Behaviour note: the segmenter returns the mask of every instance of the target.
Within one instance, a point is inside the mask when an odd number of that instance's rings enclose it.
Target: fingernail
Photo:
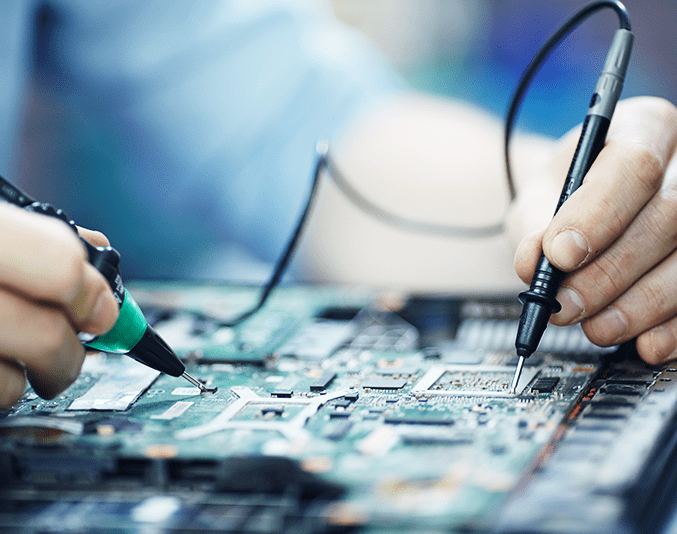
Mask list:
[[[603,312],[593,319],[597,333],[609,344],[616,344],[625,335],[628,330],[628,322],[624,315],[617,309],[610,306]]]
[[[674,354],[677,349],[677,340],[672,332],[669,328],[662,326],[654,328],[651,332],[650,342],[652,350],[656,359],[663,361],[669,359]]]
[[[571,270],[579,266],[585,259],[589,252],[589,246],[583,235],[574,230],[566,230],[561,232],[553,239],[550,251],[551,258],[557,266],[565,270]]]
[[[576,291],[568,287],[562,287],[557,297],[562,307],[561,311],[553,315],[553,323],[560,325],[572,324],[580,320],[584,313],[584,306],[580,297]]]

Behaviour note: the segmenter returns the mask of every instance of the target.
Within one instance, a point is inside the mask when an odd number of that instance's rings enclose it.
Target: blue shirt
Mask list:
[[[335,21],[327,7],[313,0],[137,1],[102,3],[85,0],[67,0],[44,3],[6,0],[0,3],[0,103],[0,175],[21,181],[29,194],[63,208],[78,224],[103,231],[121,254],[124,277],[209,277],[223,279],[262,278],[286,242],[308,193],[317,140],[335,138],[351,120],[378,100],[404,89],[403,81],[361,35]]]

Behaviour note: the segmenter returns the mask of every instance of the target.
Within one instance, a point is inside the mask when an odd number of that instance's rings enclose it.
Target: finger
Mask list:
[[[13,360],[25,366],[27,375],[36,393],[44,398],[52,398],[69,386],[78,376],[84,357],[84,350],[70,321],[60,308],[34,302],[6,289],[0,288],[0,356],[3,361]]]
[[[589,262],[616,240],[661,186],[665,169],[677,143],[677,109],[667,102],[657,99],[640,100],[639,110],[629,119],[621,114],[619,125],[610,133],[609,140],[590,170],[581,186],[560,209],[544,235],[543,250],[550,261],[561,270],[571,271]]]
[[[582,326],[589,339],[598,345],[607,346],[623,342],[645,332],[677,315],[677,261],[677,252],[673,254],[640,279],[610,305],[597,314],[583,321]]]
[[[62,307],[78,329],[94,333],[103,333],[112,327],[117,317],[117,306],[106,281],[87,261],[84,247],[71,229],[61,221],[42,215],[33,214],[9,205],[0,205],[0,226],[9,230],[0,233],[0,248],[3,252],[3,260],[0,264],[0,285],[38,301],[50,302]]]
[[[85,263],[82,272],[82,276],[77,293],[73,299],[64,303],[66,311],[77,331],[95,334],[102,334],[110,330],[118,318],[119,308],[108,284],[101,274],[90,263]]]
[[[660,365],[671,360],[677,359],[677,317],[673,317],[667,321],[637,336],[637,351],[644,361],[652,365]]]
[[[645,332],[637,337],[636,345],[638,353],[647,363],[654,365],[660,365],[666,362],[677,358],[677,317],[674,317],[664,323]]]
[[[560,292],[562,307],[562,311],[552,318],[554,323],[560,325],[569,324],[586,316],[593,316],[618,297],[646,273],[670,254],[677,247],[677,161],[673,160],[668,166],[660,192],[652,198],[645,207],[630,224],[626,231],[602,254],[587,265],[567,277]]]
[[[26,375],[24,369],[19,364],[8,360],[0,359],[0,408],[5,409],[9,408],[15,404],[23,395],[26,385]]]
[[[533,233],[524,238],[518,247],[515,254],[514,263],[515,270],[519,277],[526,283],[530,283],[536,268],[537,263],[541,253],[541,244],[543,236],[545,230],[541,230]]]
[[[96,231],[77,226],[78,233],[85,239],[92,244],[96,246],[109,246],[110,243],[106,236],[103,233]]]
[[[61,221],[47,216],[30,213],[8,205],[0,204],[0,221],[3,227],[10,230],[0,233],[0,248],[4,253],[3,260],[0,264],[0,284],[10,287],[36,299],[58,302],[71,300],[76,296],[86,257],[86,252],[74,233]]]
[[[592,166],[585,181],[560,208],[544,235],[543,248],[545,254],[552,264],[565,271],[573,271],[593,259],[617,238],[658,190],[663,174],[661,163],[644,144],[625,142],[609,142]],[[596,178],[603,173],[607,175],[604,180]],[[616,166],[616,172],[610,171]]]

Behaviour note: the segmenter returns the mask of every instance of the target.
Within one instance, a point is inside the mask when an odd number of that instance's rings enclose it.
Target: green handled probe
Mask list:
[[[126,354],[137,361],[161,372],[176,377],[183,377],[202,392],[215,392],[217,388],[208,388],[186,372],[185,366],[170,347],[148,323],[138,305],[132,296],[124,287],[119,270],[120,254],[110,246],[98,247],[79,236],[74,222],[68,218],[64,212],[48,204],[38,202],[0,176],[0,198],[24,209],[63,220],[75,231],[87,250],[88,260],[104,277],[108,283],[120,308],[118,318],[112,329],[103,335],[95,336],[85,333],[79,335],[84,347],[111,353]]]

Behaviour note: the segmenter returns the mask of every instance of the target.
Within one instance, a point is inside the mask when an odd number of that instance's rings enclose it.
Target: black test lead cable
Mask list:
[[[325,171],[328,178],[332,180],[342,194],[358,208],[368,215],[390,226],[406,231],[452,238],[464,238],[468,239],[489,238],[501,235],[504,231],[503,220],[486,225],[466,226],[438,223],[409,218],[391,211],[374,203],[359,192],[342,173],[332,157],[328,141],[319,141],[315,146],[316,160],[309,192],[301,214],[285,248],[278,259],[270,277],[263,287],[255,305],[231,320],[219,320],[199,312],[193,312],[194,316],[212,321],[222,327],[235,327],[258,312],[265,304],[274,289],[278,286],[298,244],[316,199],[323,171]],[[509,187],[511,194],[514,189]]]
[[[594,92],[582,128],[581,135],[554,214],[580,185],[604,145],[612,115],[621,93],[629,61],[633,40],[628,14],[622,3],[617,1],[599,1],[586,6],[561,27],[545,44],[531,63],[517,89],[507,118],[505,147],[507,172],[511,185],[511,191],[514,191],[508,156],[509,139],[517,108],[531,79],[554,48],[587,17],[604,8],[612,8],[618,13],[621,27],[615,34]],[[523,305],[515,343],[518,359],[510,390],[515,394],[526,358],[535,352],[552,313],[557,313],[562,307],[555,297],[566,273],[556,268],[541,254],[528,290],[518,295]]]
[[[263,287],[256,304],[231,320],[220,320],[198,311],[191,312],[195,317],[207,319],[220,326],[235,327],[254,315],[264,306],[274,289],[278,286],[298,244],[317,196],[322,172],[326,171],[328,176],[348,200],[368,215],[377,219],[390,226],[406,231],[453,238],[489,238],[501,235],[505,229],[503,220],[483,226],[466,226],[437,223],[408,218],[383,208],[362,195],[344,176],[332,158],[327,141],[319,141],[316,146],[316,160],[310,189],[301,214],[287,244],[277,261],[270,277]],[[535,57],[526,71],[511,101],[511,105],[506,119],[505,136],[505,151],[506,177],[511,202],[515,200],[516,190],[512,176],[508,149],[513,127],[519,106],[531,80],[538,71],[543,62],[564,37],[586,18],[594,12],[604,7],[613,7],[617,9],[622,27],[630,29],[629,21],[625,9],[620,2],[604,1],[591,4],[578,13],[550,38]]]

